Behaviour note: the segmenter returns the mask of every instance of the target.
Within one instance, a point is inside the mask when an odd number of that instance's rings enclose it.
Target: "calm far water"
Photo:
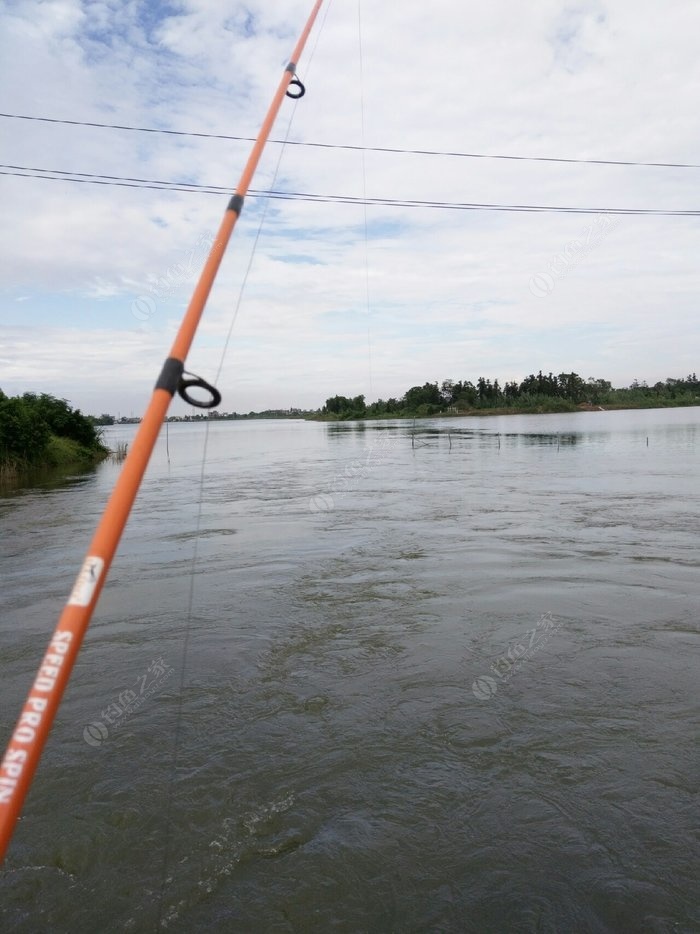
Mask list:
[[[206,425],[172,424],[158,446],[0,876],[0,929],[4,932],[475,932],[649,932],[700,932],[698,812],[700,408],[422,421],[345,424],[266,421],[212,423],[202,472]],[[119,468],[107,463],[91,473],[1,497],[0,742],[4,747]],[[130,440],[133,429],[110,429],[109,441]]]

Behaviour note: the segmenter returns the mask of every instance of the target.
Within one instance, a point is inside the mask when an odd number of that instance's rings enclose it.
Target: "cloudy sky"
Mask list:
[[[406,201],[681,211],[700,210],[700,168],[555,162],[540,158],[699,164],[700,8],[696,0],[494,1],[488,4],[414,0],[391,3],[327,0],[298,69],[308,91],[300,102],[286,101],[272,136],[330,147],[270,144],[252,188],[404,203],[370,204],[248,198],[188,361],[191,370],[219,382],[225,411],[320,405],[333,393],[387,398],[426,380],[494,378],[520,380],[533,370],[571,371],[625,385],[636,378],[654,381],[699,369],[700,217],[467,210],[407,206]],[[228,200],[227,193],[183,192],[72,182],[67,177],[101,176],[234,188],[251,145],[245,141],[111,129],[0,117],[1,172],[1,193],[0,387],[7,393],[49,391],[92,413],[142,414]],[[0,110],[5,114],[243,137],[254,137],[311,6],[311,0],[175,0],[171,3],[86,0],[6,1],[0,8]],[[380,148],[527,157],[531,160],[375,151]]]

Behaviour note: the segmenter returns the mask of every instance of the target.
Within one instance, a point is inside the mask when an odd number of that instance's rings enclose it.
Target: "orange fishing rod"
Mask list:
[[[0,766],[0,862],[4,857],[76,658],[170,404],[176,391],[189,403],[207,408],[217,406],[221,397],[217,390],[199,377],[193,377],[184,370],[185,362],[224,253],[243,206],[243,202],[285,95],[298,100],[306,91],[296,74],[296,66],[324,0],[317,0],[286,67],[234,193],[231,198],[170,352],[156,383],[152,396],[120,475],[97,528],[80,571],[39,668]],[[209,399],[203,402],[188,393],[193,386],[209,392]]]

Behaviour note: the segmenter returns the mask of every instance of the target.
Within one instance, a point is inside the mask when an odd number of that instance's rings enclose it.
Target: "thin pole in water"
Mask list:
[[[202,379],[194,377],[183,378],[185,362],[226,248],[243,206],[245,197],[285,95],[299,99],[305,92],[304,86],[296,76],[296,65],[324,0],[316,0],[271,102],[236,189],[230,200],[168,357],[164,364],[141,424],[95,533],[82,566],[40,666],[0,766],[0,862],[5,855],[76,658],[170,404],[176,391],[192,404],[189,387],[198,387],[210,393],[210,400],[199,405],[210,407],[220,401],[220,393]]]

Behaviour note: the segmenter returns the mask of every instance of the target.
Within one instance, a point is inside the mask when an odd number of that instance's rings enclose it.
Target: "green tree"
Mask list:
[[[584,381],[578,374],[572,372],[570,373],[561,373],[558,377],[559,394],[570,401],[577,403],[583,401],[586,395],[586,389]]]
[[[89,448],[95,448],[100,446],[100,436],[94,424],[77,409],[73,409],[65,399],[58,399],[51,395],[44,393],[37,395],[33,393],[24,393],[22,400],[28,409],[37,418],[44,421],[48,425],[51,432],[57,436],[70,438]]]
[[[449,379],[443,381],[441,385],[440,392],[441,399],[444,404],[450,406],[453,404],[455,396],[455,384],[453,380]]]
[[[367,412],[364,395],[359,395],[353,398],[337,395],[327,400],[322,410],[322,414],[329,414],[334,415],[341,419],[364,418]]]
[[[505,399],[510,402],[517,400],[520,394],[520,389],[516,381],[506,382],[503,392]]]
[[[590,377],[586,380],[584,394],[584,399],[593,404],[599,404],[606,399],[612,388],[611,382],[604,380]]]
[[[476,404],[478,396],[477,390],[473,383],[469,381],[461,381],[455,384],[453,393],[454,403],[458,406],[465,406],[469,407]]]
[[[408,412],[413,412],[417,413],[422,406],[431,406],[438,410],[443,406],[443,398],[437,383],[431,383],[427,382],[422,386],[415,386],[408,390],[403,398],[405,409]]]
[[[40,417],[19,397],[8,398],[3,394],[0,400],[0,462],[9,463],[21,462],[30,465],[38,462],[46,450],[50,435],[50,429],[46,422]]]

